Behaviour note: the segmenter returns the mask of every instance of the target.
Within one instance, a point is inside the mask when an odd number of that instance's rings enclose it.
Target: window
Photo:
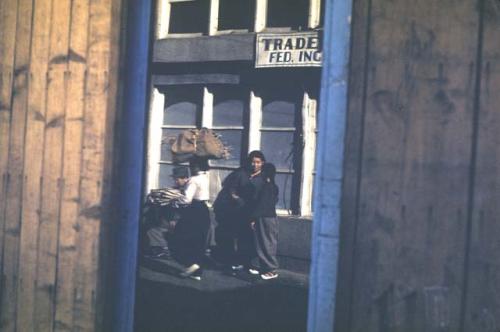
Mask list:
[[[183,37],[187,34],[194,35],[206,34],[213,35],[237,32],[246,32],[250,31],[261,32],[267,28],[272,30],[281,31],[316,29],[323,25],[324,8],[325,0],[157,0],[156,39],[163,39],[169,37]]]
[[[280,191],[278,210],[280,214],[310,215],[314,161],[316,117],[316,101],[289,78],[276,81],[266,76],[272,83],[254,82],[260,87],[254,88],[243,85],[220,84],[212,85],[176,85],[153,88],[152,107],[150,116],[148,158],[147,190],[164,187],[172,186],[171,172],[174,167],[169,145],[162,142],[186,129],[206,127],[211,128],[220,135],[222,140],[231,150],[231,156],[227,159],[210,161],[210,198],[212,202],[220,190],[222,181],[232,171],[238,168],[251,150],[258,149],[262,150],[268,161],[274,163],[277,168],[276,181]]]
[[[309,0],[267,0],[267,27],[290,27],[295,30],[305,29],[308,25],[309,4]]]
[[[221,136],[221,140],[230,148],[230,158],[223,160],[214,160],[210,162],[211,169],[210,173],[211,177],[210,181],[211,185],[210,192],[212,202],[220,190],[222,180],[233,170],[238,168],[248,152],[248,125],[247,127],[249,93],[246,89],[236,86],[227,86],[224,85],[210,88],[209,91],[213,96],[213,103],[212,128]]]
[[[262,95],[262,121],[260,130],[261,132],[261,149],[269,161],[274,163],[277,169],[276,181],[280,189],[280,195],[278,205],[278,209],[290,210],[297,214],[299,200],[297,195],[291,193],[300,193],[300,177],[296,176],[300,173],[301,155],[302,151],[301,138],[301,108],[302,100],[297,98],[301,95],[291,89],[278,90],[275,88],[268,88]]]
[[[208,28],[209,12],[209,0],[170,0],[170,16],[168,28],[169,34],[186,33],[206,33]]]
[[[165,142],[171,137],[177,136],[181,132],[186,129],[200,127],[201,114],[202,108],[203,92],[202,87],[196,86],[180,86],[176,87],[169,87],[162,91],[164,98],[163,121],[161,136],[161,151],[159,163],[159,172],[158,187],[165,187],[172,186],[173,182],[171,177],[173,165],[172,155],[169,146]]]
[[[250,30],[253,25],[254,16],[255,10],[255,0],[219,0],[218,17],[218,30],[242,30],[240,29]]]

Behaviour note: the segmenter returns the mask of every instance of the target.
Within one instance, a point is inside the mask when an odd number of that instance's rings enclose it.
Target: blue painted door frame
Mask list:
[[[114,289],[111,313],[111,320],[112,330],[118,332],[129,332],[133,330],[135,293],[139,231],[139,219],[141,208],[141,197],[143,189],[145,132],[145,123],[148,101],[148,88],[151,23],[153,0],[130,0],[126,3],[128,14],[126,25],[127,29],[124,92],[124,107],[121,126],[120,141],[121,148],[119,178],[116,206],[120,209],[115,235],[114,278],[112,285]]]
[[[319,135],[317,144],[316,161],[315,193],[313,198],[314,212],[313,221],[311,265],[308,315],[308,332],[333,331],[338,267],[339,239],[339,233],[341,217],[341,202],[343,175],[344,153],[344,145],[348,104],[348,83],[351,36],[352,0],[326,0],[324,36],[323,41],[323,62],[321,84],[319,112]]]
[[[337,275],[341,190],[343,175],[344,143],[348,97],[348,76],[352,6],[352,0],[326,0],[323,62],[319,119],[319,132],[316,163],[317,174],[315,183],[312,260],[309,298],[308,331],[331,331],[334,323],[334,310]],[[128,0],[128,5],[125,89],[124,98],[124,109],[121,128],[121,145],[119,190],[117,196],[117,203],[120,209],[116,238],[114,297],[112,307],[113,331],[128,332],[133,330],[140,206],[143,185],[145,130],[145,123],[148,101],[148,88],[151,23],[153,0]]]

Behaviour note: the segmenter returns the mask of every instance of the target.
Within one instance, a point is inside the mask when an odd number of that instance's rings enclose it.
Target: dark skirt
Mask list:
[[[189,266],[195,263],[199,265],[202,263],[206,248],[206,244],[207,236],[210,225],[210,218],[209,211],[205,203],[205,202],[193,200],[193,202],[187,207],[181,209],[180,219],[177,224],[171,240],[171,248],[174,258],[182,264]]]

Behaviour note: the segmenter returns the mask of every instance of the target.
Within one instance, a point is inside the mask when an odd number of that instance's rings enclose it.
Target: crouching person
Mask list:
[[[181,210],[176,203],[175,197],[179,197],[184,193],[185,187],[189,178],[189,170],[185,167],[175,167],[172,176],[175,183],[173,190],[167,189],[153,191],[148,197],[148,205],[146,214],[147,226],[146,234],[147,246],[144,257],[149,258],[158,258],[163,259],[171,257],[168,243],[172,239],[175,227],[181,216]]]

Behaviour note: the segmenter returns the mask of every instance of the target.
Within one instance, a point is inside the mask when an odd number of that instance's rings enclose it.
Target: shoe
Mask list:
[[[156,259],[166,259],[170,258],[170,252],[168,248],[152,247],[147,254],[144,255],[145,258]]]
[[[232,265],[231,268],[231,270],[235,271],[239,271],[243,269],[245,267],[242,265]]]
[[[181,271],[180,276],[184,277],[188,277],[192,275],[197,271],[201,269],[201,267],[197,264],[193,264],[187,268],[182,272]]]
[[[264,280],[268,280],[273,279],[278,277],[278,273],[274,272],[266,272],[268,273],[261,274],[261,278]]]
[[[259,271],[255,269],[251,268],[250,269],[249,267],[248,272],[253,275],[258,275],[259,273]]]
[[[201,281],[202,271],[201,267],[200,269],[196,270],[193,274],[189,275],[189,279],[190,278],[194,280]]]

